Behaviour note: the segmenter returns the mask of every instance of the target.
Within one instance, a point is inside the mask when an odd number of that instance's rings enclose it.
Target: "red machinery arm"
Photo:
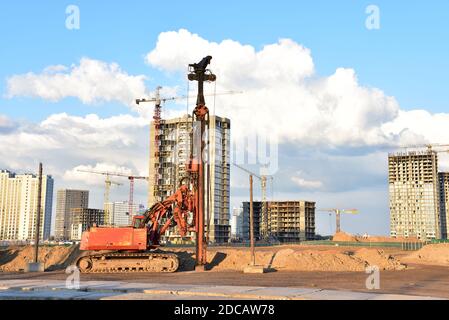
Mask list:
[[[155,245],[159,244],[160,235],[164,234],[170,226],[173,220],[175,220],[180,236],[184,237],[188,231],[196,231],[195,227],[196,213],[194,202],[194,196],[193,194],[186,185],[182,185],[176,192],[165,200],[154,204],[150,209],[146,211],[138,227],[142,228],[148,226],[151,244]],[[189,212],[193,213],[192,225],[187,222]],[[164,218],[168,218],[161,228],[160,226],[160,222]]]

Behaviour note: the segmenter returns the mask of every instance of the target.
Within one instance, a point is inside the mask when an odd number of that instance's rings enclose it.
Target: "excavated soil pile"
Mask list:
[[[419,239],[415,238],[394,238],[383,236],[370,236],[366,238],[359,236],[355,236],[351,234],[343,232],[337,232],[333,237],[333,241],[340,242],[419,242]]]
[[[281,248],[256,252],[256,263],[260,265],[282,271],[365,271],[366,267],[371,266],[378,266],[380,270],[402,270],[407,268],[396,259],[380,250],[374,249],[356,249],[352,251],[324,250],[319,251],[308,249],[293,248]],[[242,271],[244,267],[250,263],[250,254],[249,250],[237,249],[222,249],[215,251],[211,250],[208,254],[208,261],[213,271],[222,271],[227,270],[238,271]],[[184,252],[179,254],[181,262],[181,268],[184,270],[191,270],[194,264],[191,253]]]
[[[335,248],[323,248],[317,249],[309,247],[293,246],[283,246],[256,250],[256,264],[282,271],[364,271],[369,266],[377,266],[382,270],[401,270],[407,268],[401,262],[381,250],[370,248],[351,249]],[[244,267],[250,263],[250,250],[246,248],[208,248],[208,261],[212,271],[242,271]],[[39,260],[45,264],[46,271],[62,270],[74,262],[81,253],[78,246],[67,247],[63,246],[41,247],[39,251]],[[28,263],[33,261],[34,255],[34,247],[12,247],[0,252],[0,271],[7,272],[17,272],[23,270]],[[176,253],[180,260],[180,271],[194,270],[195,261],[193,249],[183,249],[167,248],[166,251]]]
[[[404,262],[413,263],[428,264],[449,266],[449,243],[441,244],[426,245],[421,249],[407,256],[402,259]]]
[[[333,241],[342,242],[356,242],[358,241],[357,237],[354,236],[348,233],[342,232],[337,232],[333,237]]]
[[[39,247],[39,262],[43,262],[46,270],[50,270],[63,269],[72,263],[79,254],[78,246],[54,246],[50,247]],[[34,247],[30,246],[26,246],[24,247],[12,247],[0,251],[0,271],[5,272],[16,272],[24,270],[27,264],[34,261]]]

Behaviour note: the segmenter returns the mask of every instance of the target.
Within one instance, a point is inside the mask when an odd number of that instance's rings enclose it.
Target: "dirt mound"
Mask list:
[[[43,262],[46,270],[51,270],[62,269],[68,266],[79,254],[78,246],[53,246],[49,247],[39,247],[39,262]],[[17,272],[25,269],[27,264],[34,261],[34,247],[30,246],[26,246],[24,247],[11,247],[0,252],[0,271],[7,272]]]
[[[297,246],[264,247],[256,251],[256,263],[271,268],[281,271],[364,271],[369,266],[377,266],[382,270],[401,270],[405,268],[398,260],[381,250],[371,248],[349,249],[328,247],[320,248]],[[207,258],[212,271],[240,271],[251,262],[250,248],[209,248]],[[81,253],[78,246],[67,247],[63,246],[41,247],[39,251],[40,262],[44,262],[47,271],[62,270],[74,262]],[[23,270],[29,262],[33,262],[34,254],[34,247],[12,247],[0,252],[0,271],[9,272],[17,272]],[[163,251],[176,253],[180,260],[180,271],[189,271],[194,269],[195,263],[194,249],[167,248]]]
[[[371,266],[378,266],[380,270],[402,270],[407,267],[391,256],[386,254],[382,250],[361,248],[351,251],[343,251],[339,249],[320,250],[306,249],[300,247],[282,248],[283,247],[269,250],[261,250],[256,252],[256,263],[269,268],[273,268],[280,271],[365,271],[366,267]],[[244,267],[250,263],[251,256],[248,249],[222,249],[218,251],[210,251],[208,254],[208,261],[213,271],[242,271]],[[181,266],[189,268],[184,270],[191,270],[194,264],[193,259],[193,254],[184,252],[183,255],[179,255],[181,260]]]
[[[354,236],[348,233],[342,232],[337,232],[333,237],[333,241],[342,242],[356,242],[358,241],[357,237]]]
[[[340,242],[395,242],[417,242],[421,241],[417,238],[400,238],[402,237],[395,238],[384,236],[355,236],[351,234],[343,232],[337,232],[333,237],[333,241]]]
[[[421,249],[401,259],[405,262],[413,263],[430,264],[449,266],[449,242],[444,244],[434,244],[425,246]]]

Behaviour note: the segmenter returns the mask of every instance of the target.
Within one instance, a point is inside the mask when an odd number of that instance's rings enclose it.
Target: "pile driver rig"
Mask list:
[[[191,135],[190,161],[188,165],[187,176],[183,178],[177,191],[166,199],[153,205],[142,215],[133,216],[132,226],[126,227],[93,226],[83,233],[80,248],[85,253],[77,260],[76,264],[82,273],[119,273],[142,272],[176,272],[179,266],[178,257],[174,254],[154,251],[160,244],[160,237],[175,223],[179,234],[182,238],[189,232],[196,232],[196,270],[204,271],[207,260],[206,252],[207,248],[205,224],[205,188],[207,180],[203,155],[206,147],[205,135],[209,122],[209,111],[205,104],[204,91],[204,81],[212,82],[216,80],[216,76],[207,69],[212,57],[208,55],[198,63],[190,64],[188,77],[189,81],[198,81],[198,93],[196,106],[192,114],[192,120],[196,124],[193,130],[197,130],[200,138],[197,144],[193,142],[193,131]]]

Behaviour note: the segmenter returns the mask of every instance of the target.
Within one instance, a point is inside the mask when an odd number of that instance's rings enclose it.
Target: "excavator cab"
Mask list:
[[[143,222],[144,224],[145,217],[142,215],[137,215],[133,217],[132,227],[136,229],[142,228]]]

